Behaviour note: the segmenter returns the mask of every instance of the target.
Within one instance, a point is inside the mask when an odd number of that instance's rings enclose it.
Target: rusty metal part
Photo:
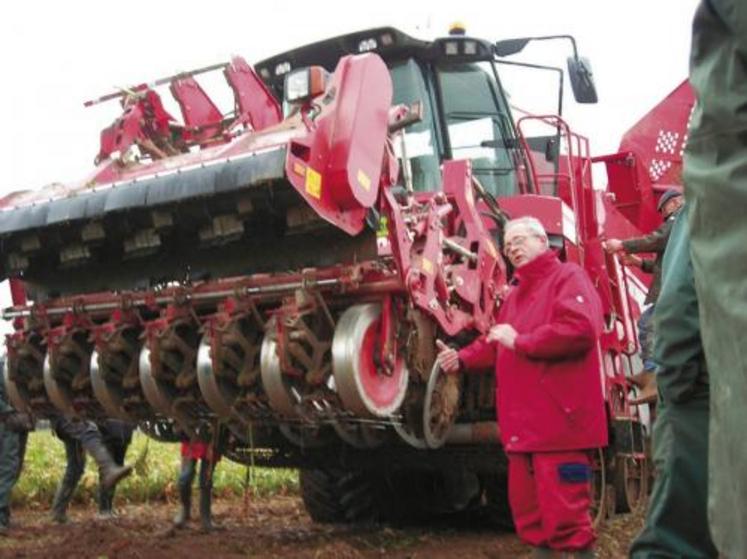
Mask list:
[[[423,411],[423,428],[424,438],[429,448],[439,448],[445,444],[450,430],[454,424],[459,410],[459,402],[461,393],[460,378],[456,375],[450,375],[443,372],[438,363],[434,363],[426,389]]]
[[[277,343],[273,332],[274,320],[268,323],[269,327],[261,346],[261,376],[263,388],[268,397],[271,408],[282,417],[291,418],[297,417],[296,408],[300,401],[300,395],[297,399],[288,385],[281,369],[280,360],[277,354]]]
[[[125,421],[135,422],[151,415],[139,378],[139,358],[143,344],[140,338],[141,328],[129,324],[106,324],[96,333],[96,348],[91,356],[90,371],[91,385],[95,396],[108,416],[116,417]]]
[[[121,394],[105,381],[99,365],[99,354],[95,349],[91,356],[90,367],[91,385],[95,396],[103,408],[108,417],[112,417],[126,421],[131,421],[134,419],[124,411]]]
[[[466,423],[459,423],[452,425],[447,434],[445,440],[446,444],[453,444],[458,445],[463,444],[467,445],[472,444],[500,444],[500,431],[496,421],[482,421],[484,422]]]
[[[41,334],[34,331],[17,332],[8,337],[8,355],[4,369],[7,395],[12,406],[19,411],[32,412],[42,415],[53,410],[54,406],[49,400],[43,383],[43,369],[46,351],[45,342]]]
[[[93,346],[87,328],[62,328],[49,334],[49,349],[43,371],[45,388],[50,399],[60,412],[67,416],[95,417],[103,415],[101,406],[93,393],[89,370]]]
[[[255,306],[249,301],[249,308],[244,312],[226,316],[208,325],[207,330],[200,343],[197,360],[197,375],[199,386],[205,400],[213,411],[220,416],[226,418],[232,417],[244,422],[262,415],[260,375],[260,353],[261,343],[264,333],[264,324]]]
[[[72,396],[68,386],[63,385],[54,373],[52,367],[50,356],[48,355],[44,359],[43,374],[43,378],[46,391],[49,399],[59,412],[68,417],[74,416],[75,412],[72,401]]]
[[[149,347],[144,346],[140,352],[139,361],[139,377],[144,394],[147,400],[156,412],[168,417],[171,412],[171,401],[164,389],[158,383],[152,374],[151,351]]]

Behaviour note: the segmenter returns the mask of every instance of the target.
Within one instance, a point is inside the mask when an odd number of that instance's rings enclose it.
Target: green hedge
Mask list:
[[[173,500],[177,498],[176,484],[180,463],[180,444],[157,442],[136,431],[126,459],[127,463],[135,464],[135,473],[118,485],[117,503],[138,503],[159,500]],[[20,506],[49,506],[65,468],[65,454],[63,444],[49,430],[39,430],[30,434],[25,464],[19,481],[14,490],[11,502]],[[214,475],[214,491],[217,496],[243,496],[246,488],[255,496],[298,493],[298,476],[296,470],[255,468],[250,473],[249,468],[224,459],[219,462]],[[92,459],[88,456],[86,470],[74,497],[75,502],[90,502],[95,496],[98,480],[97,470]]]

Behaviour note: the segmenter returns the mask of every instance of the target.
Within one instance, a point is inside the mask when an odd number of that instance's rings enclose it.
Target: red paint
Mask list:
[[[508,481],[509,485],[509,500],[517,533],[524,542],[536,547],[546,547],[562,551],[577,551],[589,548],[596,540],[589,512],[591,501],[591,487],[589,483],[581,482],[571,483],[562,481],[557,470],[563,464],[591,465],[586,452],[537,453],[530,454],[509,453]]]
[[[561,264],[552,252],[548,251],[522,267],[515,274],[519,284],[512,288],[498,314],[497,322],[511,324],[518,332],[515,351],[489,342],[482,337],[460,351],[459,356],[467,369],[483,369],[495,366],[497,380],[497,411],[502,441],[507,452],[537,452],[560,451],[602,447],[607,445],[607,425],[598,348],[602,327],[602,316],[599,298],[586,273],[575,264]]]
[[[377,320],[370,325],[363,338],[359,359],[360,382],[363,394],[376,406],[383,409],[391,406],[393,402],[397,400],[400,395],[401,377],[407,373],[404,363],[404,359],[399,355],[390,374],[385,374],[382,367],[378,366],[374,360],[379,344],[380,320]]]

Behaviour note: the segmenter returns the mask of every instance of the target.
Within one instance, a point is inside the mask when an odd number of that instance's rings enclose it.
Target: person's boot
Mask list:
[[[212,531],[214,527],[212,521],[211,507],[212,495],[212,484],[200,487],[200,500],[199,507],[201,527],[203,531],[207,532]]]
[[[0,537],[7,536],[9,531],[10,517],[10,513],[9,508],[0,508]]]
[[[112,519],[116,516],[113,510],[113,494],[111,490],[106,491],[99,487],[98,503],[99,509],[97,516],[98,519],[103,520],[108,520]]]
[[[173,523],[176,528],[181,528],[185,527],[191,516],[191,495],[192,491],[191,484],[187,485],[179,484],[180,503],[181,507],[174,518]]]
[[[128,465],[120,466],[116,464],[105,445],[99,440],[89,440],[84,443],[84,448],[93,458],[96,462],[99,468],[99,474],[100,484],[103,490],[108,490],[113,487],[121,480],[131,474],[133,468]]]
[[[67,508],[73,495],[75,488],[62,481],[57,489],[53,501],[51,509],[53,522],[60,524],[65,524],[69,521],[66,512]]]

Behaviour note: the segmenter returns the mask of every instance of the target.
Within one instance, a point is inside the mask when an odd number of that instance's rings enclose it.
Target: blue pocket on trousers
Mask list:
[[[578,463],[565,463],[558,466],[558,473],[561,482],[568,483],[587,483],[591,478],[591,468],[588,464]]]

